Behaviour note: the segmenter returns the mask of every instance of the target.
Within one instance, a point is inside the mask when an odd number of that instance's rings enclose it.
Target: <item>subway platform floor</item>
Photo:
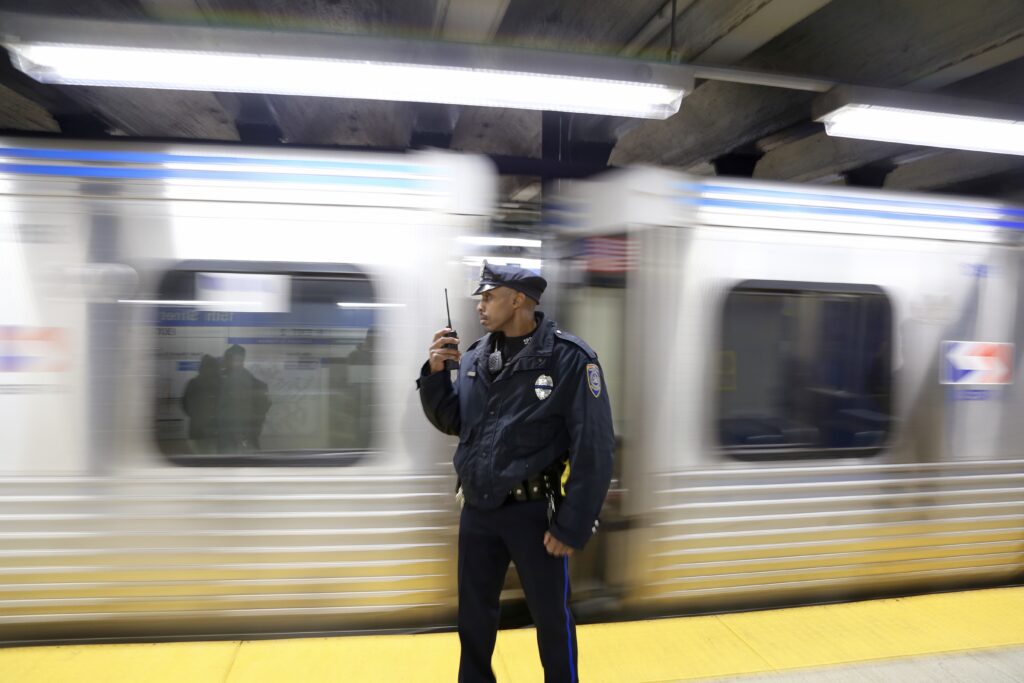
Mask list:
[[[785,681],[1024,681],[1024,586],[764,611],[580,626],[580,680],[589,683],[644,683],[713,679],[752,682]],[[454,632],[416,635],[357,636],[271,640],[41,646],[0,649],[0,680],[4,683],[122,682],[261,683],[364,681],[387,683],[392,681],[453,682],[457,677],[458,639]],[[501,631],[493,663],[499,683],[524,683],[543,681],[533,628]]]

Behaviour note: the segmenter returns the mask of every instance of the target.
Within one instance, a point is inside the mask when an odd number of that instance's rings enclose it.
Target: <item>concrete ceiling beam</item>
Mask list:
[[[905,190],[925,190],[945,187],[983,178],[1024,169],[1024,160],[1020,156],[961,151],[951,151],[927,157],[915,162],[901,165],[890,174],[886,183],[887,188]]]
[[[486,42],[496,33],[507,11],[510,0],[437,0],[434,23],[435,35],[446,39],[470,42]]]
[[[728,65],[740,61],[767,43],[827,5],[828,0],[695,0],[677,3],[676,39],[676,56],[683,60]],[[642,160],[643,153],[655,152],[667,139],[674,138],[673,129],[678,124],[668,123],[687,116],[688,111],[699,108],[715,108],[723,96],[728,99],[737,86],[724,83],[706,83],[685,99],[680,113],[665,122],[652,122],[637,126],[613,152],[612,163],[625,163]],[[767,92],[765,101],[760,107],[760,115],[771,117],[790,111],[795,105],[802,112],[810,100],[807,94],[790,99],[789,92]],[[712,149],[688,158],[676,151],[682,165],[690,165],[728,154],[733,148],[745,146],[753,137],[722,148]],[[654,56],[668,49],[671,31],[666,27],[645,48]],[[777,131],[778,126],[768,125],[757,129],[760,136]],[[727,118],[731,113],[727,104],[721,111]],[[695,113],[695,120],[701,120],[705,112]],[[636,49],[634,40],[633,55],[643,52]],[[712,60],[705,57],[706,53],[718,59]]]
[[[713,29],[710,25],[699,41],[693,37],[694,51],[701,50],[691,58],[695,61],[718,65],[733,64],[748,56],[777,36],[827,5],[832,0],[775,0],[771,2],[744,3],[743,12],[737,12],[729,17],[730,23],[719,22]],[[704,48],[705,41],[711,42]]]
[[[774,38],[827,5],[832,0],[677,0],[675,31],[675,57],[682,61],[724,65],[733,64],[751,54]],[[661,58],[667,54],[671,39],[671,21],[661,19],[666,12],[671,18],[671,2],[668,2],[650,22],[661,29],[641,49],[636,46],[640,33],[627,47],[632,55],[648,54],[654,58]]]

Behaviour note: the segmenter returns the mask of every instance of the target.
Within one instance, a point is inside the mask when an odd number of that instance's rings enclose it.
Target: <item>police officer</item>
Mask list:
[[[546,683],[578,681],[576,627],[569,609],[569,557],[597,530],[599,514],[610,483],[614,443],[609,399],[597,355],[582,340],[565,332],[535,309],[547,284],[541,276],[519,267],[485,265],[475,294],[481,296],[477,309],[487,334],[472,344],[462,356],[448,328],[436,332],[418,382],[424,414],[439,431],[460,437],[454,460],[464,501],[459,530],[458,585],[459,595],[458,626],[461,648],[459,682],[496,681],[490,665],[499,621],[499,597],[510,561],[515,563],[535,625]],[[444,368],[445,360],[461,361],[455,382]]]

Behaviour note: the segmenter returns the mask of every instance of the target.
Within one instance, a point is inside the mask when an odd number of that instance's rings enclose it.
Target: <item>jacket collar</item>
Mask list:
[[[537,325],[530,342],[519,354],[520,357],[539,356],[545,357],[551,355],[553,349],[555,324],[553,320],[548,319],[543,312],[535,312],[535,318]]]
[[[555,332],[555,322],[547,318],[543,312],[535,312],[536,328],[529,344],[516,356],[516,360],[529,357],[550,357],[553,351]],[[491,344],[492,334],[488,333],[481,338],[473,345],[477,351],[476,364],[478,372],[486,376],[487,360]]]

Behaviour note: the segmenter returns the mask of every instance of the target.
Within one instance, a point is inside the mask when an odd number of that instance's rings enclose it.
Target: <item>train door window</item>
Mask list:
[[[721,446],[732,456],[741,459],[781,459],[807,457],[846,457],[878,454],[888,437],[892,422],[892,317],[890,301],[879,287],[867,286],[773,282],[745,282],[731,290],[725,301],[719,349],[718,434]]]
[[[377,358],[375,322],[378,312],[371,280],[355,269],[320,270],[272,264],[246,264],[189,262],[166,274],[161,284],[155,315],[157,358],[157,389],[154,432],[159,449],[173,462],[183,465],[346,465],[362,459],[372,446],[373,377]]]

